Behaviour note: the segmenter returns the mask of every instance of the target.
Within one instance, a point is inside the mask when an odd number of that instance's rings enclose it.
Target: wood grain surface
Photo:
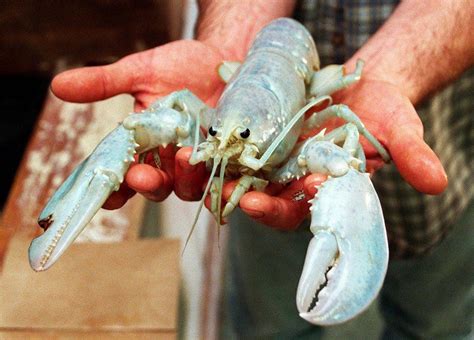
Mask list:
[[[102,331],[147,332],[176,332],[179,284],[179,240],[165,239],[143,240],[104,244],[83,243],[71,246],[61,259],[47,271],[38,273],[31,270],[26,256],[29,240],[15,236],[11,243],[0,282],[0,330],[10,329],[25,330]]]
[[[66,103],[49,94],[17,174],[0,222],[0,261],[4,256],[9,240],[17,230],[32,237],[42,232],[37,223],[38,216],[48,199],[78,164],[83,159],[92,151],[99,141],[121,121],[132,109],[132,98],[126,95],[118,96],[106,101],[89,104],[78,104]],[[80,241],[103,242],[116,242],[137,237],[144,205],[144,200],[138,196],[131,199],[123,208],[114,211],[100,210],[78,239]]]

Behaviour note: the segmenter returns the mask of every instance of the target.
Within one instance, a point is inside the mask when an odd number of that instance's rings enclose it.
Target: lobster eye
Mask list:
[[[246,138],[248,138],[250,134],[250,130],[247,127],[247,129],[240,133],[240,136],[245,139]]]
[[[216,136],[217,132],[218,131],[214,130],[212,126],[210,127],[209,128],[208,133],[212,136]]]

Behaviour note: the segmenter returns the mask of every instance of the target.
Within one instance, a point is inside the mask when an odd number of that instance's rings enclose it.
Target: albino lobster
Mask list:
[[[345,74],[342,66],[332,65],[319,70],[319,60],[313,39],[304,27],[291,19],[278,19],[263,28],[256,38],[244,63],[224,62],[218,72],[227,85],[215,109],[210,108],[187,90],[175,92],[158,100],[145,111],[128,117],[101,142],[90,156],[79,165],[49,201],[39,217],[39,222],[46,232],[32,241],[29,252],[31,266],[38,271],[45,270],[53,264],[80,233],[111,193],[118,188],[136,153],[143,154],[162,145],[195,146],[189,163],[208,162],[211,174],[204,195],[210,191],[212,211],[218,221],[237,206],[242,195],[252,187],[261,191],[268,182],[286,183],[309,173],[323,173],[330,176],[311,201],[311,227],[314,237],[310,243],[297,292],[297,306],[301,317],[314,324],[327,325],[340,323],[353,317],[365,309],[376,296],[383,282],[388,262],[388,248],[382,211],[375,191],[365,170],[365,156],[359,141],[359,134],[363,135],[376,149],[385,161],[389,161],[389,154],[364,126],[358,117],[346,105],[331,105],[330,94],[359,80],[363,65],[362,60],[358,62],[354,74]],[[332,117],[340,117],[348,123],[326,134],[324,131],[298,144],[299,136],[313,130]],[[221,196],[224,177],[240,177],[239,182],[225,207],[221,208]],[[305,112],[311,107],[322,103],[330,104],[327,108],[305,119]],[[203,135],[201,127],[208,131],[207,138]]]

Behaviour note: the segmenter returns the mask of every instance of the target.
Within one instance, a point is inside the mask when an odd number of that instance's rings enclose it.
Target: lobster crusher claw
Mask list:
[[[344,322],[363,312],[376,297],[382,286],[388,263],[388,247],[382,210],[375,191],[368,175],[354,170],[350,170],[343,176],[330,178],[319,187],[316,197],[312,200],[311,215],[311,230],[314,235],[309,245],[297,291],[297,307],[301,317],[311,323],[321,325],[332,325]]]

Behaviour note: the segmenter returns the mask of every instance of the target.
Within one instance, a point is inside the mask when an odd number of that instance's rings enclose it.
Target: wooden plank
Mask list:
[[[90,153],[101,139],[121,121],[132,109],[132,97],[124,95],[115,97],[106,101],[89,104],[80,104],[66,103],[49,94],[35,130],[19,169],[2,216],[0,232],[0,260],[2,259],[9,239],[16,230],[26,233],[32,237],[40,233],[41,229],[37,225],[37,218],[48,199],[80,161]],[[137,237],[145,200],[136,196],[121,209],[114,211],[100,210],[80,237],[81,241],[104,242],[116,242]]]
[[[110,331],[139,332],[176,332],[180,273],[179,268],[179,240],[162,239],[131,241],[109,244],[101,244],[85,243],[72,245],[60,260],[47,271],[38,273],[31,270],[27,257],[29,240],[16,236],[11,243],[5,261],[3,273],[0,277],[0,330],[10,329],[17,330]]]
[[[0,330],[0,339],[17,340],[22,340],[26,339],[31,340],[70,340],[74,339],[89,340],[167,340],[172,340],[177,339],[177,332],[107,332],[89,331],[85,332],[75,331],[65,331],[49,330],[39,331],[3,330],[5,331]]]

